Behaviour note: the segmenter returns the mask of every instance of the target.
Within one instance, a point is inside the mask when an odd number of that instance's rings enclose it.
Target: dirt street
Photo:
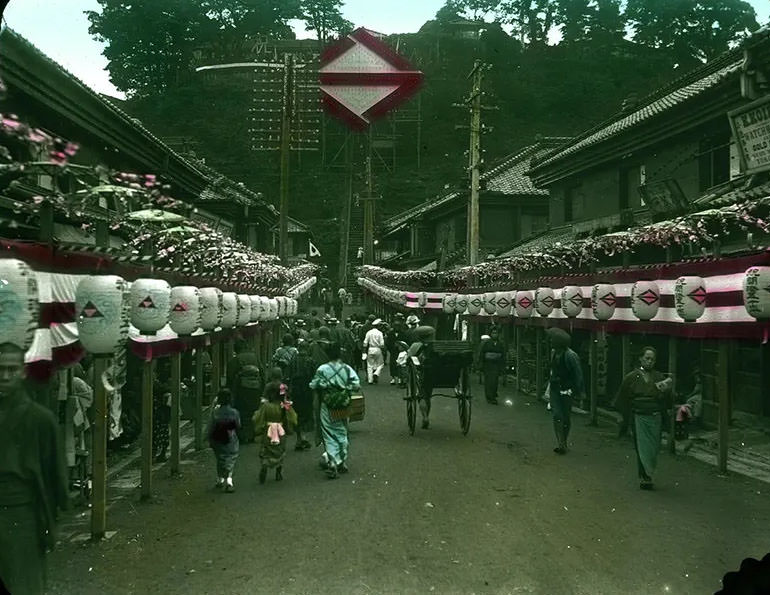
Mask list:
[[[431,429],[408,435],[401,392],[385,384],[367,388],[367,420],[352,424],[350,474],[329,481],[318,467],[318,451],[288,453],[284,482],[257,483],[258,463],[256,446],[243,446],[236,472],[236,494],[215,492],[213,456],[207,451],[187,455],[182,478],[169,479],[167,467],[160,467],[155,476],[155,501],[142,505],[129,480],[115,483],[114,495],[122,489],[127,496],[114,502],[107,517],[115,536],[100,544],[65,542],[49,559],[50,592],[65,594],[232,594],[513,593],[610,595],[714,593],[726,571],[736,569],[745,556],[762,557],[770,548],[770,486],[740,476],[718,477],[713,468],[694,460],[662,454],[655,492],[638,489],[632,443],[617,439],[615,427],[600,421],[600,428],[588,428],[585,416],[573,416],[572,451],[565,456],[554,455],[550,418],[542,404],[528,402],[503,388],[503,398],[513,398],[513,406],[486,404],[476,383],[471,433],[465,437],[460,433],[456,401],[435,397]]]

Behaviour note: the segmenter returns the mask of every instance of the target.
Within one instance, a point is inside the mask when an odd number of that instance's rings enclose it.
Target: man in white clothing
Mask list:
[[[367,375],[369,384],[377,383],[380,374],[384,366],[384,356],[385,338],[379,327],[382,323],[382,319],[377,319],[372,323],[372,327],[365,336],[363,344],[364,350],[367,355]]]

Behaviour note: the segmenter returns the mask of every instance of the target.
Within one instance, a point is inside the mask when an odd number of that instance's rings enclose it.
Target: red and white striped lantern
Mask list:
[[[642,321],[648,321],[654,318],[657,314],[660,308],[661,294],[658,284],[653,281],[641,280],[634,283],[631,295],[631,308],[634,315]]]
[[[593,287],[591,300],[593,315],[598,320],[605,321],[611,319],[614,315],[617,303],[617,293],[614,285],[608,284],[597,284]]]
[[[675,307],[678,315],[684,320],[688,322],[695,322],[704,314],[706,306],[707,296],[706,284],[703,278],[696,276],[682,276],[677,279],[674,288],[674,293]]]
[[[569,318],[574,318],[580,315],[583,309],[583,302],[584,298],[582,288],[578,286],[566,286],[561,290],[560,299],[562,312]]]
[[[497,292],[495,300],[495,315],[502,317],[506,317],[510,316],[513,304],[513,292]]]
[[[75,307],[78,338],[83,347],[90,353],[98,355],[113,355],[125,342],[128,335],[129,326],[128,322],[129,314],[130,293],[129,284],[121,277],[109,275],[85,277],[78,285],[75,297]]]
[[[745,308],[748,314],[757,319],[765,319],[770,318],[770,267],[764,266],[756,266],[748,269],[745,273],[743,283],[743,299]]]
[[[174,332],[181,336],[185,336],[193,334],[200,326],[201,317],[200,296],[198,288],[193,286],[178,286],[171,289],[171,307],[169,315],[169,325]]]
[[[200,288],[201,319],[200,326],[205,331],[211,331],[220,326],[222,319],[222,290],[212,287]]]
[[[556,302],[553,289],[549,287],[540,287],[536,290],[535,297],[535,308],[540,316],[547,317],[552,313]]]
[[[515,295],[515,304],[514,306],[517,317],[524,318],[528,318],[532,316],[535,304],[534,292],[530,290],[518,290]]]
[[[171,304],[171,287],[166,281],[155,279],[138,279],[132,283],[130,294],[131,309],[130,316],[131,324],[145,335],[153,335],[168,323]]]
[[[222,309],[221,328],[226,329],[235,327],[238,319],[238,301],[237,294],[233,292],[223,292],[222,297]]]

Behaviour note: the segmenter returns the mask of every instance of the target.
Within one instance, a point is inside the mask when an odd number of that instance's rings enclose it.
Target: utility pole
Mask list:
[[[291,145],[292,100],[294,85],[294,57],[290,54],[284,54],[283,89],[281,123],[280,168],[280,202],[279,225],[279,255],[283,266],[288,266],[288,226],[290,159]]]
[[[455,129],[470,129],[469,163],[470,183],[470,197],[467,210],[467,250],[468,264],[474,265],[479,263],[479,246],[480,242],[479,215],[480,182],[482,162],[481,137],[483,133],[493,130],[483,125],[481,119],[481,113],[483,109],[497,109],[482,105],[482,85],[484,72],[491,67],[477,60],[467,78],[472,79],[472,89],[470,94],[463,104],[454,104],[456,108],[470,106],[470,127],[456,125]]]
[[[374,261],[374,202],[376,198],[373,191],[372,160],[372,131],[369,127],[367,142],[366,173],[367,181],[367,196],[364,200],[364,236],[363,241],[364,245],[363,264],[372,264]]]

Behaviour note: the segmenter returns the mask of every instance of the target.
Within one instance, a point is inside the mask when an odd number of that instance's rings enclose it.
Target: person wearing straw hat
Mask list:
[[[582,395],[584,390],[583,375],[578,355],[570,347],[571,337],[565,330],[553,326],[546,331],[553,348],[549,386],[550,386],[550,400],[554,430],[557,442],[554,452],[564,455],[567,451],[567,441],[571,425],[571,411],[573,399]]]
[[[367,333],[364,339],[363,344],[367,359],[367,376],[368,384],[378,384],[379,376],[384,366],[384,357],[385,339],[380,327],[384,321],[378,318],[372,322],[372,328]]]

